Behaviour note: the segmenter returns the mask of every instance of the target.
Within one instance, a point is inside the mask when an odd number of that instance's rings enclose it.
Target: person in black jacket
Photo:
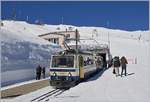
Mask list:
[[[119,72],[120,62],[119,56],[115,56],[113,60],[113,64],[114,68],[113,73],[117,74],[116,75],[116,77],[119,76]]]
[[[124,71],[126,72],[124,73],[126,77],[127,73],[126,68],[126,64],[128,64],[127,60],[124,55],[122,58],[121,56],[121,65],[122,69],[121,76],[122,77]]]
[[[38,67],[36,69],[36,80],[40,80],[41,76],[41,66],[39,64]]]
[[[42,70],[43,78],[45,78],[45,67],[43,67]]]

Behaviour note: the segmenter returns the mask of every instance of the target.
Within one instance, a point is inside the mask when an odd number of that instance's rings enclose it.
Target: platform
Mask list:
[[[19,83],[14,85],[8,86],[1,88],[1,98],[7,98],[14,97],[29,93],[36,90],[43,88],[47,86],[49,86],[49,79],[47,78],[45,79],[37,80],[33,80],[25,82]]]

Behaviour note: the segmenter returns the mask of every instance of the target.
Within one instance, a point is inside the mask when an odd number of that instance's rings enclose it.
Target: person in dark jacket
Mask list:
[[[122,78],[123,72],[125,72],[124,75],[126,76],[127,75],[126,64],[128,64],[127,60],[124,55],[122,58],[121,56],[121,68],[122,66],[121,76]]]
[[[113,67],[114,65],[113,73],[116,74],[116,77],[119,76],[119,72],[120,62],[119,56],[115,56],[113,60]]]
[[[39,64],[38,67],[36,69],[36,80],[40,80],[41,76],[41,66]]]
[[[45,67],[43,67],[42,70],[43,78],[45,78]]]

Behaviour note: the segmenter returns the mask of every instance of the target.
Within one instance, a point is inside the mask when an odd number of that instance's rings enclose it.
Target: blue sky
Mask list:
[[[108,2],[100,1],[85,1],[87,2],[80,1],[68,1],[64,2],[60,1],[12,1],[14,2],[8,1],[2,1],[1,6],[2,14],[2,19],[12,19],[12,12],[15,11],[17,16],[16,19],[19,20],[26,20],[27,16],[29,16],[28,23],[33,23],[38,19],[42,21],[47,24],[61,24],[62,22],[62,16],[63,18],[63,23],[66,24],[80,26],[90,26],[105,27],[115,29],[119,29],[131,31],[140,30],[148,30],[149,28],[149,2],[147,1],[106,1]],[[109,22],[109,24],[106,23]]]

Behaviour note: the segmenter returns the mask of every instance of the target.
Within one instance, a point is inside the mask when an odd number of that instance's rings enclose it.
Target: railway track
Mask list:
[[[59,96],[61,94],[65,91],[67,90],[65,89],[55,89],[46,93],[31,100],[30,102],[44,102],[49,101],[50,98]]]

